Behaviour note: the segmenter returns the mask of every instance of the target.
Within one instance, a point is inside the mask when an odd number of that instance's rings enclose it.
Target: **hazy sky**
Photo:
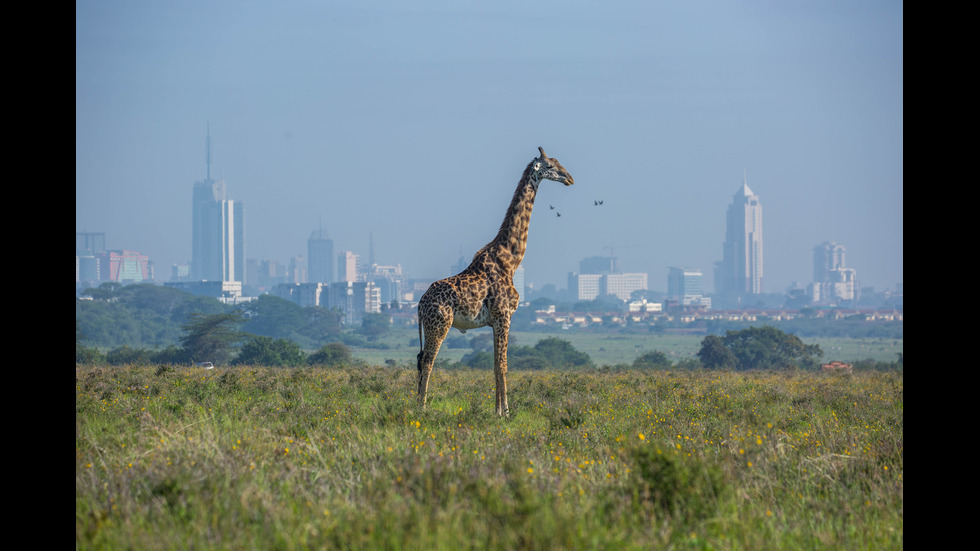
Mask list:
[[[701,267],[712,291],[714,263],[721,259],[726,210],[744,177],[763,205],[765,292],[812,280],[812,247],[826,240],[841,243],[862,285],[893,289],[903,278],[903,4],[899,1],[532,1],[139,1],[76,1],[76,231],[105,232],[108,248],[141,251],[155,262],[158,279],[168,279],[171,264],[188,262],[191,255],[191,199],[193,183],[205,178],[205,137],[210,123],[213,177],[226,180],[231,198],[245,202],[247,257],[285,262],[306,252],[306,239],[321,223],[339,249],[367,255],[371,231],[379,264],[402,264],[412,278],[439,278],[494,237],[522,171],[541,146],[574,174],[575,186],[542,183],[533,213],[525,265],[528,282],[563,286],[582,257],[615,254],[624,270],[648,272],[651,290],[666,290],[667,266]]]

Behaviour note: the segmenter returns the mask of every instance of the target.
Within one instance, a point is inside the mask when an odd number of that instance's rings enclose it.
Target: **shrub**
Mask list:
[[[667,369],[671,367],[672,363],[668,356],[663,351],[652,351],[639,356],[633,363],[633,368],[644,369]]]
[[[632,450],[631,457],[635,466],[636,487],[641,501],[648,502],[662,513],[680,520],[695,521],[711,517],[716,512],[720,498],[727,488],[721,469],[715,465],[707,463],[694,456],[684,456],[655,449],[651,446],[643,446]]]
[[[308,365],[321,365],[331,367],[350,365],[353,357],[351,351],[345,344],[337,342],[325,345],[316,352],[308,357]]]
[[[263,336],[251,336],[244,344],[234,362],[236,364],[295,367],[303,365],[306,359],[298,344],[287,339],[280,338],[276,339]]]

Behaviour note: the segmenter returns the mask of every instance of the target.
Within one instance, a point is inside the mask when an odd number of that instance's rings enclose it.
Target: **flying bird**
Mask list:
[[[550,209],[553,210],[556,208],[552,205],[549,205]]]
[[[599,201],[594,201],[595,206],[598,206],[603,204],[603,201],[601,200],[597,200]]]
[[[557,217],[561,217],[561,216],[560,212],[557,212],[556,210]]]

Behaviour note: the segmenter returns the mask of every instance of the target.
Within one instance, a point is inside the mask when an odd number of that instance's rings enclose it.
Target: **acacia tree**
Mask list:
[[[763,326],[734,331],[727,331],[724,337],[710,335],[703,340],[701,349],[698,354],[703,366],[707,368],[733,368],[741,370],[754,369],[780,369],[796,367],[811,368],[815,366],[816,358],[822,356],[823,352],[818,345],[807,345],[798,337],[784,332],[771,326]]]
[[[210,361],[216,365],[226,364],[232,356],[234,346],[240,342],[242,334],[238,329],[244,321],[241,312],[236,312],[213,314],[207,315],[195,313],[190,314],[188,321],[181,327],[185,334],[181,339],[181,344],[190,360],[196,362]]]

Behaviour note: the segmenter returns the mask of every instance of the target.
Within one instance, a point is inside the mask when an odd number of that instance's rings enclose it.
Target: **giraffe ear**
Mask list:
[[[536,161],[533,166],[534,170],[537,171],[541,169],[542,165],[543,164],[539,161]]]

